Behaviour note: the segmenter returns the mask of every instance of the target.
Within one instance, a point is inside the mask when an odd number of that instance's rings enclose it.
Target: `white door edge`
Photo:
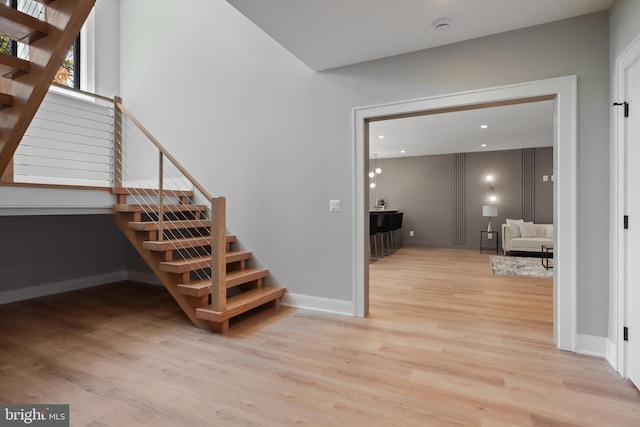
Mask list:
[[[625,305],[625,285],[626,255],[623,222],[623,215],[625,215],[625,195],[626,187],[625,164],[625,126],[622,108],[611,108],[611,173],[610,246],[611,250],[610,259],[610,309],[609,318],[610,322],[609,337],[617,353],[609,359],[616,362],[612,365],[623,377],[627,378],[625,346],[622,334],[626,316]],[[614,72],[614,90],[612,102],[624,102],[626,82],[625,75],[627,69],[640,60],[640,34],[630,44],[617,59]]]

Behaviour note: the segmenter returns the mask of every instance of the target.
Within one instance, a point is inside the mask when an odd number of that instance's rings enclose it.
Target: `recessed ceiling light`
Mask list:
[[[446,18],[440,18],[433,22],[433,27],[435,30],[442,31],[448,29],[451,25],[451,21],[450,19],[445,17]]]
[[[487,144],[482,144],[481,147],[487,147]]]
[[[482,129],[487,129],[488,127],[488,125],[484,124],[479,127]]]
[[[380,139],[384,139],[384,135],[379,135],[378,138]]]
[[[405,150],[401,150],[402,155],[403,154],[407,152]]]

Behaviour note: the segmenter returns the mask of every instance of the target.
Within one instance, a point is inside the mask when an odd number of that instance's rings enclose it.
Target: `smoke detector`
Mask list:
[[[447,29],[451,26],[451,20],[448,18],[440,18],[433,22],[433,27],[434,29],[439,31],[443,31]]]

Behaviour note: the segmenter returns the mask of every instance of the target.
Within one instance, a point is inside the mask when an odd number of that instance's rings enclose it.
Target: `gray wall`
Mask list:
[[[547,147],[545,148],[536,148],[535,153],[534,196],[534,218],[536,223],[542,223],[553,224],[553,184],[552,180],[553,170],[553,147]],[[548,181],[543,181],[543,176],[548,176]]]
[[[120,0],[97,0],[94,8],[95,18],[95,40],[94,44],[95,82],[95,93],[107,96],[120,95],[120,59],[119,55],[120,43],[119,21],[120,7]]]
[[[110,215],[67,215],[65,216],[0,216],[0,270],[2,277],[0,284],[0,292],[73,280],[117,272],[123,272],[127,270],[126,253],[126,241]]]
[[[386,159],[379,160],[378,164],[384,171],[378,176],[376,189],[370,190],[371,200],[384,197],[390,209],[398,209],[404,212],[402,236],[405,244],[412,246],[476,249],[480,246],[480,231],[487,229],[488,219],[482,216],[482,206],[490,203],[486,175],[493,175],[499,216],[492,219],[493,230],[498,230],[506,218],[521,218],[521,150],[506,150],[501,151],[469,153],[465,154],[465,208],[465,245],[454,245],[453,236],[453,192],[454,172],[453,155],[441,155]],[[551,182],[542,183],[542,174],[551,174],[553,159],[553,147],[535,148],[535,184],[536,194],[535,205],[536,213],[535,222],[553,222],[553,195]],[[413,238],[408,234],[411,230],[415,231]]]
[[[141,0],[120,3],[121,55],[121,90],[130,109],[211,193],[228,196],[228,226],[272,273],[274,279],[293,293],[351,302],[354,272],[353,213],[354,199],[353,108],[569,75],[578,75],[578,139],[577,143],[578,195],[578,333],[603,337],[607,335],[608,269],[602,261],[608,253],[607,209],[609,173],[608,158],[609,115],[608,12],[603,12],[315,74],[226,2],[195,0],[185,9],[181,2]],[[180,70],[189,70],[189,78],[175,80],[176,70],[166,59],[166,51],[181,52]],[[329,213],[329,199],[341,199],[343,212]],[[207,40],[205,46],[192,40]]]
[[[634,39],[640,35],[640,28],[638,23],[640,22],[640,3],[636,0],[616,0],[610,9],[610,53],[611,71],[614,71],[615,61],[631,43]]]

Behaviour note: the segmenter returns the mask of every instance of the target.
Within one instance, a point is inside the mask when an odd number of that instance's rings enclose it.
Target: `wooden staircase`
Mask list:
[[[113,100],[114,110],[113,193],[118,197],[114,208],[114,217],[117,224],[187,315],[194,325],[224,333],[229,328],[229,319],[265,304],[279,305],[279,301],[285,292],[284,288],[262,285],[269,272],[265,269],[249,267],[251,252],[231,250],[235,242],[235,236],[225,236],[225,198],[212,199],[175,160],[121,104],[121,99],[116,96]],[[44,98],[69,49],[94,5],[95,0],[33,0],[46,6],[43,21],[5,5],[4,0],[0,0],[0,36],[29,45],[28,61],[0,53],[0,181],[13,181],[13,155]],[[170,160],[212,204],[212,208],[192,203],[193,191],[163,191],[161,175],[158,190],[134,190],[122,188],[122,159],[123,155],[122,126],[125,116],[147,136],[160,151],[160,157]],[[142,192],[144,196],[159,199],[159,205],[133,203],[131,199]],[[210,220],[205,217],[208,212],[212,214]],[[173,202],[164,204],[165,199]]]
[[[0,176],[4,173],[12,162],[13,155],[49,88],[54,77],[82,26],[94,5],[95,0],[36,0],[46,6],[45,21],[40,20],[0,3],[0,35],[29,45],[29,57],[28,61],[0,53]]]
[[[237,238],[224,234],[224,198],[216,199],[213,210],[222,209],[211,220],[203,218],[208,206],[190,203],[194,192],[186,191],[165,192],[165,197],[172,200],[171,204],[162,204],[162,210],[158,204],[130,204],[131,194],[143,193],[147,196],[158,196],[158,190],[135,190],[124,188],[113,188],[113,193],[117,195],[118,203],[114,205],[115,221],[152,270],[175,299],[194,325],[222,333],[228,332],[229,319],[265,304],[270,304],[277,308],[286,290],[280,287],[263,285],[263,281],[268,275],[268,269],[247,266],[253,256],[249,251],[231,250]],[[219,277],[219,287],[214,281]]]

